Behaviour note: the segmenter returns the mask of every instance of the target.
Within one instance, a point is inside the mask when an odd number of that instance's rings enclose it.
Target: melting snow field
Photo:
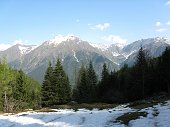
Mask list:
[[[94,109],[92,110],[80,109],[77,111],[72,110],[68,109],[63,110],[53,109],[57,112],[48,112],[50,113],[44,112],[39,113],[35,112],[25,112],[13,115],[9,115],[3,114],[5,115],[0,115],[0,127],[125,127],[125,125],[120,123],[116,121],[116,118],[124,114],[124,113],[138,111],[130,108],[125,105],[121,105],[112,109],[106,109],[102,110]],[[141,118],[135,120],[131,120],[129,123],[129,127],[169,127],[170,125],[170,102],[169,100],[166,104],[162,105],[159,104],[154,106],[155,107],[151,107],[144,109],[143,109],[139,111],[144,111],[148,113],[147,117],[139,117]]]

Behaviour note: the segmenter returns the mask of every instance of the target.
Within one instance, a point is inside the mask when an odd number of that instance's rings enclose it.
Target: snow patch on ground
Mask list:
[[[164,105],[159,104],[153,107],[145,108],[147,109],[143,109],[140,111],[144,111],[148,113],[147,117],[142,117],[139,119],[130,121],[129,126],[134,127],[169,127],[170,125],[170,101],[166,101],[168,102]]]
[[[62,110],[55,109],[56,112],[42,113],[30,112],[20,113],[15,115],[3,116],[5,115],[0,115],[0,126],[7,127],[23,127],[21,126],[28,127],[99,127],[117,125],[115,122],[116,117],[117,117],[131,110],[130,108],[126,108],[126,107],[122,105],[122,106],[111,109],[98,110],[98,109],[89,110],[85,109],[80,109],[77,111],[72,110],[68,109]]]
[[[128,108],[127,105],[120,105],[120,106],[110,109],[106,109],[100,110],[96,109],[90,110],[84,109],[80,109],[76,111],[69,109],[52,109],[57,112],[38,112],[40,113],[34,112],[25,112],[14,115],[0,115],[0,126],[7,127],[125,127],[127,126],[116,121],[116,117],[117,118],[122,115],[129,112],[135,112],[139,110]],[[131,127],[169,127],[170,123],[170,101],[167,101],[167,103],[163,105],[161,104],[156,105],[153,107],[151,107],[140,110],[148,113],[147,117],[140,117],[139,119],[133,120],[130,121],[128,126]]]

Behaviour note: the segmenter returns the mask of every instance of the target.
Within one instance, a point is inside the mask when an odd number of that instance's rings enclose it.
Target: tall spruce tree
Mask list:
[[[87,72],[87,83],[88,87],[87,85],[88,91],[87,89],[88,94],[87,92],[88,96],[88,102],[92,102],[96,101],[97,97],[97,77],[92,64],[92,61],[90,61],[89,66]]]
[[[81,103],[83,102],[87,102],[88,100],[88,91],[87,76],[87,71],[85,67],[83,66],[85,65],[82,65],[79,71],[77,81],[76,87],[74,91],[74,94],[75,100]]]
[[[26,82],[25,80],[26,80],[25,76],[22,70],[20,70],[17,75],[16,79],[16,83],[15,90],[13,90],[14,97],[16,100],[20,100],[24,101],[26,98],[25,99],[25,94],[26,92],[24,87]]]
[[[68,76],[67,78],[65,71],[64,73],[63,67],[59,59],[57,59],[57,62],[55,68],[53,72],[54,76],[53,85],[53,89],[55,93],[55,95],[53,99],[54,104],[60,104],[67,103],[71,98],[71,85],[70,87]]]
[[[129,68],[127,64],[125,64],[116,74],[115,72],[113,76],[115,80],[115,81],[113,80],[115,84],[114,83],[115,87],[113,88],[115,88],[114,93],[115,91],[114,97],[115,95],[115,100],[117,100],[117,102],[122,102],[126,100],[126,96],[125,96],[128,91],[127,87],[128,83],[129,73]]]
[[[161,58],[159,60],[159,64],[160,62],[159,67],[159,72],[158,72],[160,76],[159,78],[161,82],[158,83],[160,84],[165,84],[161,86],[163,91],[165,91],[169,93],[170,93],[170,73],[169,75],[170,69],[170,47],[167,47],[163,53],[162,54]]]
[[[52,106],[53,104],[52,99],[53,101],[53,97],[55,96],[55,94],[53,90],[53,76],[54,78],[53,73],[53,69],[50,61],[47,69],[46,72],[42,86],[42,93],[41,91],[42,99],[42,106],[45,107]]]
[[[137,55],[135,64],[134,65],[132,69],[131,70],[130,75],[129,88],[130,90],[128,94],[133,101],[134,98],[134,100],[136,99],[143,98],[147,95],[146,92],[147,86],[148,70],[148,65],[149,57],[146,51],[141,47]]]
[[[102,101],[106,99],[105,97],[107,90],[107,88],[109,84],[109,72],[107,68],[106,63],[105,64],[104,62],[101,76],[101,80],[99,84],[99,91],[98,96],[100,99]]]
[[[104,63],[103,66],[102,74],[101,79],[102,84],[103,83],[108,82],[109,74],[109,72],[107,68],[106,63]]]
[[[78,79],[77,77],[77,82],[76,86],[74,90],[74,96],[75,100],[81,103],[84,102],[88,103],[95,102],[97,99],[97,77],[95,72],[91,61],[90,60],[89,67],[86,69],[83,64],[79,70]]]

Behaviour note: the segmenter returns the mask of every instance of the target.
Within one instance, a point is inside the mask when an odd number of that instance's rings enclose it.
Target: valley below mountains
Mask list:
[[[158,37],[154,38],[142,39],[131,43],[122,47],[118,45],[114,44],[108,45],[93,44],[90,42],[81,40],[80,38],[73,36],[63,36],[59,35],[53,39],[43,42],[40,46],[34,45],[27,45],[17,44],[3,51],[0,51],[0,57],[1,59],[5,58],[11,67],[15,69],[21,69],[31,77],[36,80],[42,83],[49,61],[51,61],[52,65],[54,66],[56,62],[57,58],[61,59],[64,69],[68,76],[70,80],[71,85],[74,85],[79,70],[82,64],[87,65],[91,60],[99,79],[103,64],[106,63],[110,71],[118,70],[125,64],[132,66],[135,60],[136,55],[141,46],[148,51],[151,57],[158,57],[164,51],[167,46],[170,46],[170,40],[166,38],[162,38]]]

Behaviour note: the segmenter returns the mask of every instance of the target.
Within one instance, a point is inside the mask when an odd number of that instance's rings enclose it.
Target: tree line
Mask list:
[[[115,103],[120,103],[138,100],[139,99],[143,99],[162,92],[170,93],[170,73],[169,75],[170,69],[170,48],[166,48],[162,55],[157,58],[152,58],[149,54],[147,50],[145,50],[141,47],[137,54],[135,64],[131,67],[127,67],[129,66],[125,64],[119,71],[109,71],[107,66],[105,63],[103,66],[100,81],[97,77],[93,67],[92,61],[90,61],[88,66],[82,65],[78,73],[76,85],[71,89],[68,78],[65,73],[59,60],[56,65],[55,69],[53,69],[50,63],[47,70],[44,82],[42,88],[42,102],[43,106],[51,106],[57,104],[61,104],[69,102],[71,100],[75,101],[79,103],[92,103],[96,102]],[[55,98],[55,102],[50,102]],[[56,68],[61,68],[57,70]]]

